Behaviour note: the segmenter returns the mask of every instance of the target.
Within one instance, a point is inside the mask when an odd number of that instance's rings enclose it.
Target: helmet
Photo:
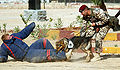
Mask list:
[[[83,5],[79,8],[79,12],[85,11],[84,10],[85,8],[89,8],[85,5]]]

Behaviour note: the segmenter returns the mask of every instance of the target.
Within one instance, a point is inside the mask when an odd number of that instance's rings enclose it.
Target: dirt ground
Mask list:
[[[0,70],[34,70],[32,69],[37,70],[119,70],[120,68],[120,55],[118,54],[111,55],[109,54],[103,54],[100,56],[104,58],[101,61],[93,62],[86,63],[84,60],[85,53],[84,55],[84,53],[80,53],[74,52],[73,53],[72,57],[70,61],[53,62],[37,63],[30,63],[26,62],[14,61],[13,59],[9,57],[8,62],[4,63],[0,63]],[[24,9],[0,9],[0,16],[1,16],[0,20],[0,24],[1,26],[5,23],[7,23],[7,30],[13,29],[16,26],[20,26],[21,30],[25,25],[22,21],[19,15],[24,13]],[[71,22],[75,20],[77,15],[79,15],[79,13],[75,11],[78,11],[78,9],[46,9],[47,13],[47,18],[50,18],[51,17],[55,19],[60,18],[62,18],[64,25],[64,26],[68,26]],[[117,44],[118,46],[119,47],[120,47],[119,44],[120,46],[120,41],[104,41],[103,44],[103,46],[113,46]],[[28,45],[29,43],[29,45],[35,41],[36,40],[34,40],[29,36],[28,38],[24,40]],[[43,24],[48,22],[38,22],[35,24]],[[55,41],[51,41],[52,44],[55,45]],[[112,11],[114,12],[113,14],[113,16],[115,12],[116,14],[116,11]],[[0,41],[0,45],[2,43],[1,39]],[[0,38],[2,34],[3,33],[0,33]]]
[[[84,61],[84,58],[85,54],[81,53],[76,53],[74,52],[70,61],[65,61],[53,62],[37,63],[31,63],[25,62],[15,61],[11,59],[9,59],[9,61],[5,63],[0,63],[0,70],[34,70],[32,69],[37,70],[119,70],[120,68],[120,58],[119,58],[120,56],[119,55],[115,55],[109,56],[111,55],[104,55],[100,57],[103,57],[103,60],[95,62],[91,62],[87,63]]]

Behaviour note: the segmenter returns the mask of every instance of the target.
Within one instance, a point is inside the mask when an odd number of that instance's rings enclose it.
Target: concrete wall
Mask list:
[[[79,31],[80,30],[76,31],[72,31],[60,30],[52,30],[48,31],[47,35],[49,36],[45,38],[53,40],[53,36],[54,37],[58,40],[59,39],[61,39],[65,37],[68,38],[72,38],[74,36],[80,36],[78,35]],[[104,41],[120,41],[120,33],[108,33],[104,39]]]
[[[50,3],[46,3],[46,8],[78,8],[82,5],[84,4],[90,7],[94,5],[93,3],[67,3],[67,6],[65,6],[65,3],[57,3],[54,2]],[[120,3],[105,3],[107,8],[120,8]]]
[[[67,6],[65,6],[65,3],[62,3],[52,2],[50,3],[45,3],[45,8],[48,9],[57,9],[61,8],[59,9],[64,8],[62,9],[67,8],[78,8],[82,5],[84,4],[90,7],[94,5],[93,3],[67,3]],[[23,9],[27,8],[26,9],[28,8],[28,4],[9,4],[11,3],[7,4],[0,4],[0,8],[1,7],[4,8],[4,5],[9,7],[5,7],[6,8],[10,8],[17,9],[17,7],[21,9],[24,8]],[[120,3],[105,3],[107,8],[120,8]],[[44,4],[42,2],[41,4],[41,8],[43,8]],[[16,5],[16,6],[15,7],[15,5]],[[25,7],[23,7],[23,6],[24,6]],[[2,7],[2,6],[3,6],[3,7]]]

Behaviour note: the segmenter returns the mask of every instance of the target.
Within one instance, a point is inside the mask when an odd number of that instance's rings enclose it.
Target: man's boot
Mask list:
[[[90,60],[93,61],[97,61],[101,60],[100,53],[94,53],[94,57]]]

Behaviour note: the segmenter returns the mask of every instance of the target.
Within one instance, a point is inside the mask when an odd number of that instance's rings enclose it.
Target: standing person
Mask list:
[[[33,43],[30,47],[24,42],[22,40],[28,37],[35,27],[35,23],[34,22],[30,24],[21,31],[17,33],[14,33],[10,35],[8,34],[4,34],[1,38],[3,42],[1,46],[0,47],[0,62],[7,62],[8,58],[8,55],[15,59],[16,60],[22,61],[35,62],[51,61],[60,60],[66,60],[68,56],[65,56],[68,54],[63,51],[56,53],[56,49],[54,49],[50,42],[48,42],[50,41],[44,38],[42,38]]]
[[[95,53],[93,58],[91,58],[91,61],[96,61],[101,59],[100,56],[101,51],[102,47],[102,39],[104,39],[110,28],[108,25],[109,14],[108,16],[107,12],[103,11],[102,10],[97,8],[95,9],[91,9],[86,6],[87,5],[83,5],[79,8],[79,12],[83,15],[83,26],[80,32],[80,35],[83,37],[93,37],[94,35],[95,41],[95,52],[97,53]],[[89,42],[86,50],[87,50],[91,47],[91,43]],[[91,56],[93,56],[92,54]]]

